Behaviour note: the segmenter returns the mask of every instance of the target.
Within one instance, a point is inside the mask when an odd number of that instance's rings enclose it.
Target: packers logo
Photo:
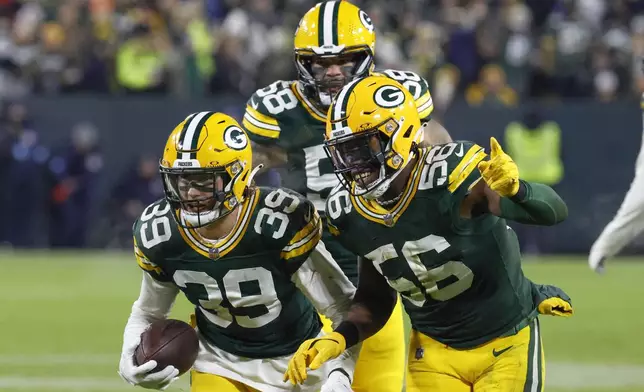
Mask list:
[[[372,21],[370,17],[362,10],[360,10],[359,13],[359,17],[364,27],[372,34],[374,30],[374,26]]]
[[[374,94],[374,100],[377,105],[384,108],[393,108],[401,105],[405,101],[405,97],[404,92],[397,87],[392,85],[386,85],[377,89]]]
[[[229,147],[236,150],[242,150],[248,145],[248,141],[247,137],[243,131],[237,126],[231,125],[224,131],[224,143]]]

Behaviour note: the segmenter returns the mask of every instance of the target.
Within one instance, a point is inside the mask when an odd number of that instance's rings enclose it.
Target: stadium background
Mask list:
[[[131,222],[147,204],[162,195],[155,163],[169,130],[191,112],[216,109],[240,116],[251,92],[278,79],[293,79],[291,44],[296,23],[314,0],[164,0],[150,1],[84,0],[0,1],[0,244],[0,332],[0,391],[123,391],[131,389],[116,376],[122,331],[141,276],[129,252]],[[487,147],[489,136],[503,137],[507,124],[534,116],[556,122],[561,129],[564,178],[555,186],[569,204],[571,217],[560,226],[522,235],[533,239],[525,263],[526,274],[536,281],[560,285],[572,296],[576,314],[571,320],[544,319],[544,342],[548,360],[548,391],[644,391],[644,317],[641,312],[644,241],[637,241],[626,251],[633,256],[609,264],[608,276],[598,277],[585,264],[585,252],[618,207],[632,177],[642,135],[642,118],[638,103],[644,84],[640,71],[644,41],[644,1],[634,0],[424,0],[371,1],[356,1],[371,17],[377,29],[377,67],[413,70],[429,80],[437,116],[456,139],[471,139]],[[182,299],[172,316],[185,319],[190,309]],[[189,389],[185,378],[170,391]]]

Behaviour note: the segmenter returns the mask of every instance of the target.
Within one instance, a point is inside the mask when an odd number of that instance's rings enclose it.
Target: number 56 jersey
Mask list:
[[[523,275],[517,237],[503,219],[487,213],[471,220],[460,217],[459,207],[468,190],[481,178],[476,165],[487,156],[480,146],[467,142],[456,142],[420,150],[420,155],[401,198],[391,210],[386,211],[378,205],[358,197],[354,197],[341,187],[335,188],[327,200],[326,213],[330,231],[350,250],[371,262],[392,288],[400,293],[414,329],[442,343],[455,348],[472,348],[509,332],[536,316],[536,308],[532,294],[532,283]]]
[[[147,207],[134,225],[135,256],[140,267],[158,281],[175,283],[195,307],[197,326],[204,339],[212,345],[232,354],[247,358],[270,358],[293,354],[303,340],[317,336],[321,329],[321,322],[315,308],[294,283],[294,276],[319,242],[321,235],[321,220],[310,202],[293,192],[285,189],[251,188],[245,202],[238,207],[240,211],[236,225],[227,236],[217,241],[204,240],[194,229],[185,229],[176,224],[170,206],[164,199]]]

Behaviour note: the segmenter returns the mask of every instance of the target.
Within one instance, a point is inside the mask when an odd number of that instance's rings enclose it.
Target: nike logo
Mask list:
[[[459,150],[454,154],[459,157],[463,157],[463,152],[464,154],[463,148],[463,144],[461,144],[460,143]]]
[[[501,355],[512,348],[513,347],[512,345],[510,346],[498,351],[495,349],[493,349],[493,353],[494,357],[497,357]]]

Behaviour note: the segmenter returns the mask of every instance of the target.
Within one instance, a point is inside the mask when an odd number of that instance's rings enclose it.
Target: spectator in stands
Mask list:
[[[42,167],[48,157],[49,151],[39,143],[38,134],[31,127],[25,106],[17,101],[4,105],[0,133],[0,189],[0,242],[6,242],[15,247],[27,247],[40,245],[32,235],[34,226],[38,223],[32,219],[38,215],[43,204]]]
[[[501,67],[497,65],[487,65],[481,72],[480,82],[472,84],[466,92],[466,98],[468,103],[473,106],[479,106],[485,103],[506,107],[510,107],[515,106],[518,102],[518,95],[511,87],[507,85],[505,73]]]
[[[133,165],[127,169],[111,193],[111,197],[107,209],[111,212],[109,216],[109,239],[113,239],[109,247],[122,247],[126,248],[132,246],[132,222],[136,220],[146,206],[163,197],[163,186],[158,171],[158,159],[152,156],[144,155]]]
[[[49,162],[50,195],[49,206],[50,210],[49,237],[51,247],[76,248],[85,247],[90,225],[89,211],[96,199],[97,176],[102,170],[103,162],[98,143],[98,131],[92,123],[79,123],[72,131],[70,144],[64,147],[53,156]]]

